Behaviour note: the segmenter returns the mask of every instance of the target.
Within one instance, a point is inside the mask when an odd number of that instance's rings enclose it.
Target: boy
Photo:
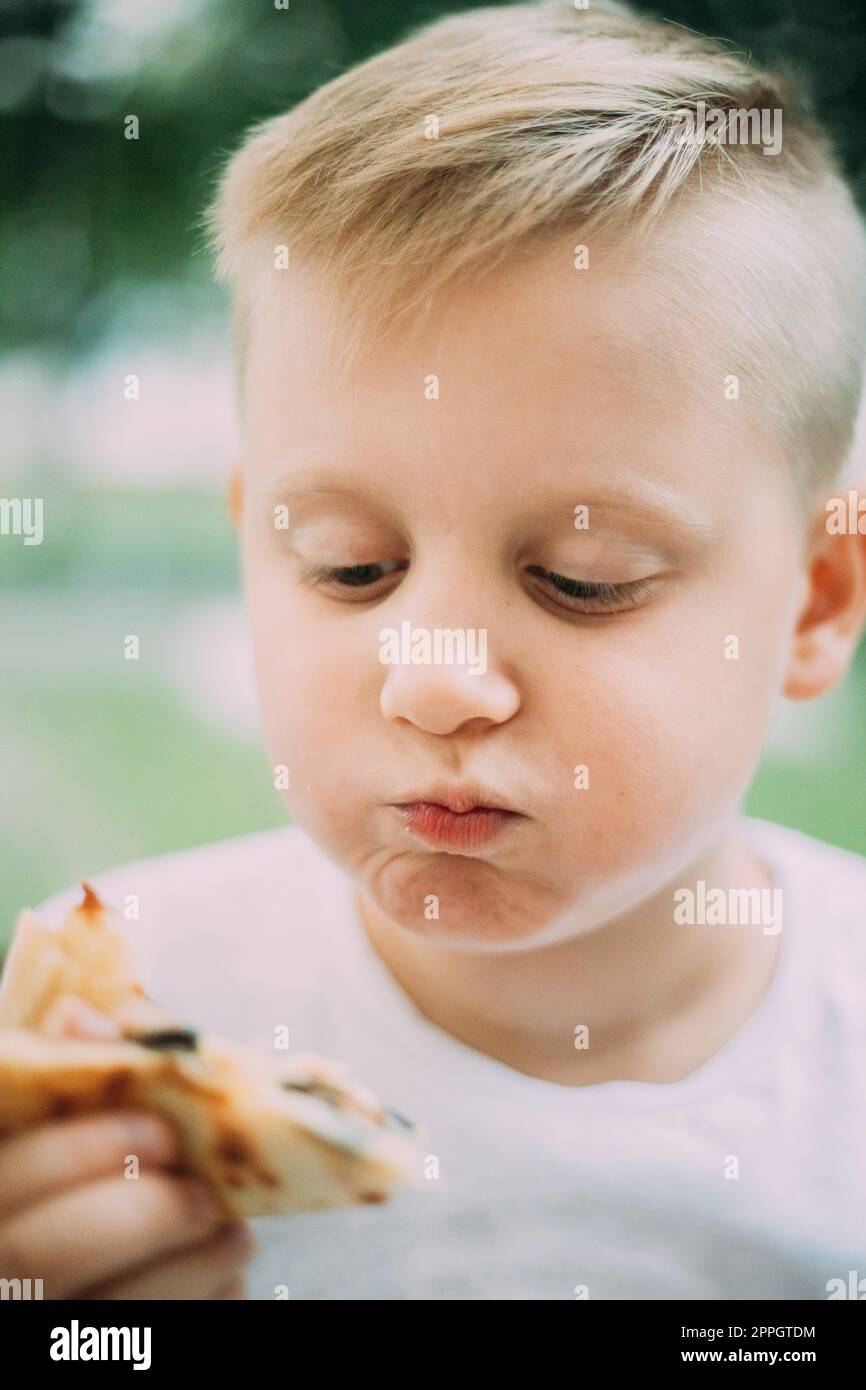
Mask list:
[[[326,1299],[826,1299],[866,1264],[865,863],[852,854],[738,814],[777,696],[815,698],[843,677],[866,617],[866,536],[827,530],[827,504],[849,455],[863,369],[863,231],[824,139],[772,77],[697,35],[607,6],[580,11],[565,2],[480,10],[445,20],[342,76],[257,133],[230,165],[213,214],[223,271],[235,287],[246,455],[232,483],[269,755],[297,825],[118,869],[94,880],[108,902],[139,896],[135,935],[150,992],[182,1018],[263,1045],[286,1023],[292,1047],[347,1061],[359,1079],[431,1131],[425,1188],[383,1206],[257,1222],[248,1296]],[[120,1196],[115,1172],[127,1138],[107,1119],[48,1127],[0,1146],[0,1274],[16,1259],[66,1297],[217,1297],[240,1292],[225,1232],[183,1224],[178,1181],[155,1166]]]

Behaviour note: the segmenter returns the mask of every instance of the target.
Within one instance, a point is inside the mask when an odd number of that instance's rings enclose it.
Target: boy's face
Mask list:
[[[296,818],[393,921],[431,938],[492,948],[539,942],[592,928],[669,884],[708,845],[749,781],[784,674],[802,590],[802,521],[785,462],[772,443],[750,432],[741,403],[724,395],[729,363],[711,362],[686,333],[675,359],[654,351],[653,313],[665,314],[663,302],[602,268],[580,274],[561,246],[453,294],[427,323],[372,351],[347,387],[337,388],[322,329],[325,302],[313,278],[294,271],[254,323],[247,369],[243,562],[270,760],[289,769],[288,799]],[[451,661],[385,664],[379,656],[384,630],[460,630],[476,673]],[[476,819],[478,843],[437,812],[396,809],[465,786],[516,816]],[[452,844],[430,843],[417,832],[444,825]],[[718,402],[708,408],[699,379]]]

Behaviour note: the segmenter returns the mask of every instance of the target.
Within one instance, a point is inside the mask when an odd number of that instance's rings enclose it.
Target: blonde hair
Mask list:
[[[642,247],[646,266],[666,272],[668,322],[692,325],[696,352],[713,342],[731,374],[742,374],[744,404],[762,428],[776,429],[807,488],[834,478],[849,452],[861,389],[864,354],[864,230],[826,136],[784,81],[722,44],[668,23],[648,20],[609,0],[578,10],[570,0],[482,8],[438,20],[326,84],[289,112],[257,125],[228,165],[207,220],[217,254],[217,275],[233,286],[238,337],[243,348],[256,295],[273,293],[279,254],[314,267],[342,310],[344,368],[382,331],[391,331],[460,277],[487,274],[504,259],[555,235],[567,235],[566,251],[608,234]],[[755,142],[723,144],[683,139],[683,111],[696,112],[701,101],[714,111],[781,111],[784,120],[781,150],[771,155]],[[671,238],[654,235],[663,216]],[[677,351],[672,336],[659,349]]]

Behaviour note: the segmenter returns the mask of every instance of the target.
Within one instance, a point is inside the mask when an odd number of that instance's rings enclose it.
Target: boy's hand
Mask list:
[[[245,1223],[229,1224],[204,1185],[159,1171],[177,1160],[176,1141],[171,1127],[159,1118],[142,1112],[112,1113],[45,1124],[0,1142],[0,1279],[42,1279],[45,1299],[231,1299],[244,1297],[243,1267],[255,1245]],[[107,1036],[106,1020],[97,1014],[98,1023],[68,1001],[58,1001],[51,1032],[80,1037]],[[123,1174],[130,1154],[139,1158],[140,1177],[128,1180]]]

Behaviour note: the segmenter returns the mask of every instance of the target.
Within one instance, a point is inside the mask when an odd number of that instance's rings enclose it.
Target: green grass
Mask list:
[[[746,807],[749,814],[804,830],[817,837],[866,855],[866,811],[864,807],[866,780],[866,757],[861,749],[859,759],[843,765],[808,770],[781,764],[765,763],[750,792]]]
[[[825,740],[821,756],[812,762],[786,761],[778,756],[767,756],[763,760],[747,801],[746,810],[751,814],[803,830],[820,838],[866,855],[866,663],[866,642],[861,642],[843,686],[848,697],[849,717],[839,718],[829,709],[825,716],[831,738]]]
[[[22,680],[5,683],[0,704],[6,791],[0,821],[5,849],[0,865],[0,949],[7,940],[19,909],[84,876],[126,861],[284,823],[286,819],[261,748],[228,739],[204,726],[158,684],[77,680],[33,687]]]

